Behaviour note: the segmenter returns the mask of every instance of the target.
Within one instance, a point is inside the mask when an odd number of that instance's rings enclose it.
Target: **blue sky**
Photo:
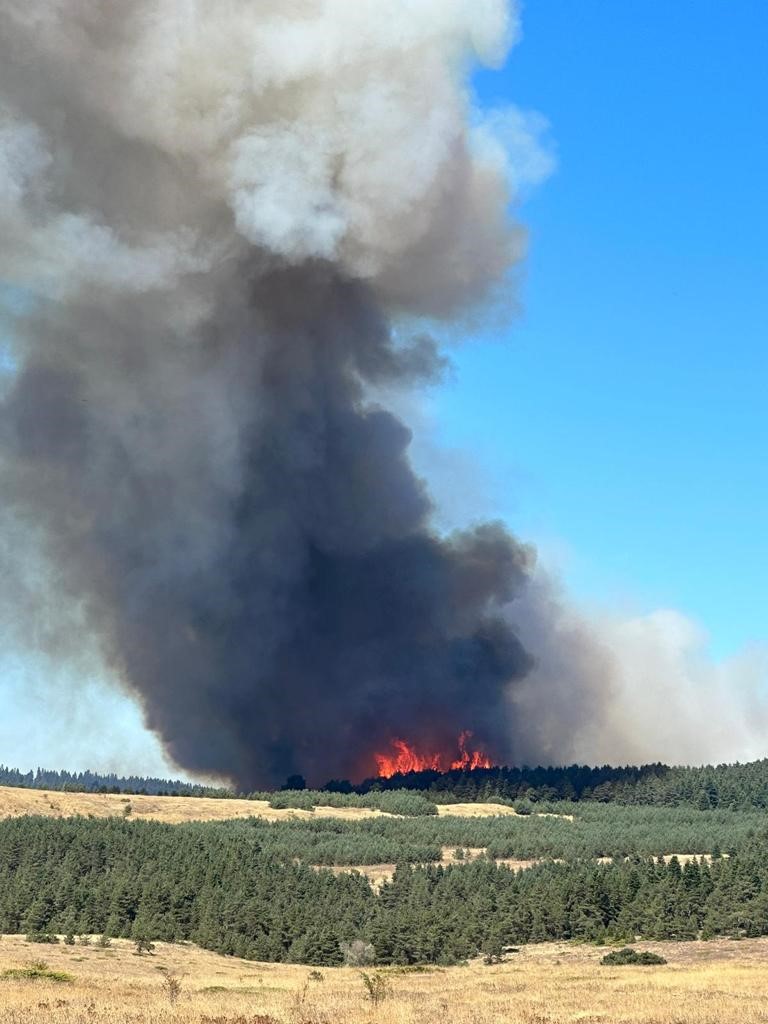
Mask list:
[[[768,570],[768,478],[765,461],[768,444],[768,331],[767,72],[768,6],[758,2],[622,2],[583,0],[576,4],[539,0],[523,10],[523,37],[503,70],[475,76],[476,96],[483,107],[510,103],[541,112],[548,119],[559,166],[519,211],[532,236],[524,275],[522,316],[504,335],[466,345],[453,354],[457,373],[431,402],[439,443],[474,453],[491,483],[492,504],[522,535],[558,552],[566,582],[577,598],[604,604],[631,602],[642,608],[673,606],[700,621],[710,634],[713,655],[726,655],[749,643],[768,640],[765,587]]]

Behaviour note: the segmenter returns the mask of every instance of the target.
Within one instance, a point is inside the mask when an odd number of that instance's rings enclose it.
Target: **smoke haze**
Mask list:
[[[603,764],[652,763],[697,764],[741,761],[765,757],[765,737],[768,724],[768,649],[757,646],[718,660],[710,653],[708,636],[700,624],[677,610],[660,608],[649,612],[580,608],[562,592],[555,579],[538,568],[510,615],[515,628],[524,639],[535,666],[510,693],[513,746],[519,763],[567,764],[572,763]]]

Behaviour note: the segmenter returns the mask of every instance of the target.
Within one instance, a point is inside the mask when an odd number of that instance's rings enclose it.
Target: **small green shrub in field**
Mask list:
[[[366,992],[366,998],[372,1002],[374,1006],[378,1006],[382,1002],[391,994],[391,986],[386,976],[381,973],[376,973],[371,975],[361,971],[360,976],[363,982]]]
[[[644,951],[639,953],[631,947],[626,947],[619,950],[615,950],[602,958],[601,964],[609,966],[634,965],[646,966],[655,965],[662,965],[667,963],[666,959],[654,953],[648,951]]]
[[[35,960],[22,967],[5,969],[0,977],[15,980],[35,980],[39,979],[62,983],[70,983],[74,981],[74,977],[66,972],[51,970],[46,962],[42,960]]]
[[[180,995],[182,984],[180,976],[173,972],[168,971],[163,975],[162,984],[171,1005],[175,1005]]]
[[[271,809],[297,809],[310,811],[314,811],[314,807],[316,802],[311,792],[299,791],[286,791],[273,794],[268,802]]]
[[[442,973],[445,968],[432,964],[409,964],[407,965],[390,965],[384,968],[387,975],[421,974],[426,973]]]
[[[59,940],[58,936],[54,934],[43,932],[30,932],[25,937],[27,942],[39,944],[58,944]]]

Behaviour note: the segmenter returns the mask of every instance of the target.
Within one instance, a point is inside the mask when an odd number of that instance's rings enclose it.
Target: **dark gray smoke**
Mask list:
[[[408,462],[409,430],[369,398],[372,388],[419,385],[439,375],[444,363],[433,341],[407,318],[447,318],[483,300],[521,253],[520,233],[506,217],[514,172],[487,125],[472,126],[462,82],[467,58],[498,59],[513,28],[503,0],[356,0],[261,0],[2,0],[0,44],[0,273],[22,291],[11,338],[16,369],[0,408],[3,494],[19,538],[44,554],[48,586],[80,615],[109,667],[142,701],[146,719],[177,763],[192,772],[229,777],[246,788],[302,772],[314,781],[372,771],[372,754],[398,735],[449,751],[463,728],[498,758],[510,758],[509,689],[531,663],[508,623],[507,607],[526,581],[531,555],[496,523],[441,537],[430,527],[430,498]],[[515,137],[530,142],[520,117],[507,116]]]

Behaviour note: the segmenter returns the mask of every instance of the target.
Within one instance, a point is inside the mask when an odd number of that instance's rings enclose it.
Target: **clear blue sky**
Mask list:
[[[698,619],[711,633],[713,654],[727,654],[750,642],[768,640],[768,469],[768,257],[768,145],[768,4],[758,1],[582,0],[576,3],[535,0],[523,9],[523,38],[501,72],[481,72],[474,81],[482,105],[515,104],[542,112],[550,122],[559,167],[520,211],[532,237],[524,281],[522,319],[500,339],[467,345],[455,353],[456,379],[434,397],[439,441],[475,452],[494,483],[495,507],[525,537],[561,544],[571,552],[564,575],[575,596],[608,603],[629,596],[642,608],[672,606]]]

